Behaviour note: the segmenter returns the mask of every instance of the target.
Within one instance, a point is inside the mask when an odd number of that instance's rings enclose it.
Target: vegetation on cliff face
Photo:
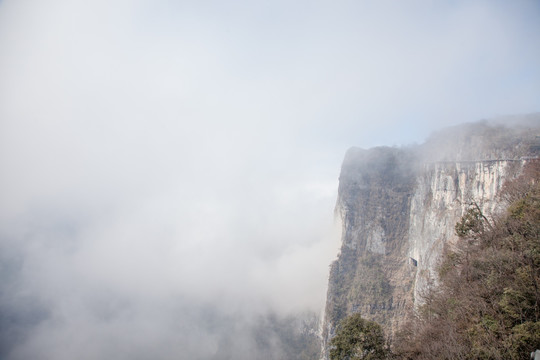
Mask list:
[[[381,326],[375,322],[364,319],[358,312],[343,319],[338,327],[336,335],[331,341],[330,356],[330,360],[340,360],[344,359],[355,360],[370,360],[383,359],[387,358],[389,352]]]
[[[395,354],[401,359],[525,359],[532,350],[540,348],[540,161],[532,161],[526,166],[522,177],[506,184],[502,196],[502,201],[507,201],[508,207],[504,216],[488,221],[474,205],[456,226],[456,232],[460,239],[454,249],[447,249],[439,269],[440,284],[426,294],[424,306],[420,308],[417,318],[403,330],[395,343]]]

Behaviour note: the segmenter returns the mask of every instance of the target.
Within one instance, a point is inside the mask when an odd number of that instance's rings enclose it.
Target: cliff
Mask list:
[[[422,295],[428,287],[437,285],[437,264],[444,247],[454,245],[457,239],[454,230],[455,224],[471,206],[478,206],[488,218],[496,215],[503,205],[497,195],[505,181],[519,175],[524,164],[540,154],[540,113],[518,118],[508,118],[453,127],[435,134],[423,145],[400,148],[380,147],[367,150],[352,148],[346,154],[341,171],[336,213],[342,219],[342,245],[336,261],[331,264],[323,330],[323,344],[325,348],[334,334],[337,323],[344,317],[358,311],[366,318],[380,323],[390,339],[413,314],[414,309],[422,303]]]

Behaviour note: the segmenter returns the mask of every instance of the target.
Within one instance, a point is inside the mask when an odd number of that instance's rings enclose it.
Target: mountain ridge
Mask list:
[[[353,147],[347,151],[342,165],[336,210],[342,221],[342,245],[337,259],[331,265],[322,335],[323,348],[327,349],[329,341],[334,334],[337,323],[346,316],[358,312],[368,319],[377,321],[382,325],[390,340],[411,317],[415,308],[422,303],[422,294],[437,283],[436,268],[445,245],[456,243],[454,225],[472,204],[476,204],[488,217],[496,214],[503,205],[498,196],[504,182],[518,176],[526,162],[540,155],[540,113],[523,116],[470,123],[442,130],[432,135],[424,144],[404,147],[378,147],[366,150]]]

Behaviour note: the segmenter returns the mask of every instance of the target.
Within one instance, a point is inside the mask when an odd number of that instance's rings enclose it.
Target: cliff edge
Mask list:
[[[339,321],[346,316],[358,312],[366,318],[380,323],[390,339],[413,314],[414,309],[422,303],[422,295],[428,287],[437,285],[437,264],[444,247],[454,245],[457,239],[454,230],[455,224],[471,206],[478,206],[486,217],[495,216],[503,205],[498,195],[504,182],[519,175],[526,162],[540,155],[540,113],[526,116],[503,118],[453,127],[434,134],[423,145],[399,148],[379,147],[367,150],[352,148],[346,154],[341,171],[336,212],[342,221],[342,245],[337,260],[331,264],[323,330],[323,346],[325,350]]]

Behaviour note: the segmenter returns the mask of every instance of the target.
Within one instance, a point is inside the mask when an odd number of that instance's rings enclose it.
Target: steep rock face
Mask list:
[[[417,179],[416,188],[411,203],[408,241],[409,257],[415,266],[413,298],[416,306],[422,303],[422,295],[437,277],[436,270],[437,262],[445,244],[454,245],[457,238],[455,234],[454,227],[469,207],[478,205],[482,212],[488,217],[498,213],[503,205],[497,196],[506,180],[514,177],[519,174],[526,159],[487,160],[454,162],[443,162],[426,164],[424,169]]]
[[[401,269],[408,267],[408,252],[407,241],[412,197],[414,193],[416,174],[414,166],[407,166],[416,162],[413,153],[406,150],[387,148],[378,148],[370,150],[351,149],[346,155],[340,178],[339,196],[336,210],[342,218],[342,247],[338,260],[331,265],[326,313],[327,323],[326,336],[332,336],[335,321],[353,312],[359,312],[382,324],[391,324],[393,318],[412,305],[412,297],[405,294],[411,291],[413,283],[412,271],[404,276]]]
[[[437,283],[437,264],[444,246],[456,244],[454,226],[470,206],[479,206],[487,217],[494,216],[502,206],[498,194],[505,181],[518,175],[527,159],[538,155],[540,147],[540,116],[536,115],[515,124],[512,128],[498,124],[485,122],[452,128],[433,136],[422,146],[399,148],[349,149],[342,166],[336,211],[342,220],[342,246],[337,260],[331,265],[323,334],[323,345],[326,349],[340,319],[352,313],[359,312],[365,317],[380,323],[390,338],[412,316],[414,308],[422,303],[422,295],[429,285]]]

